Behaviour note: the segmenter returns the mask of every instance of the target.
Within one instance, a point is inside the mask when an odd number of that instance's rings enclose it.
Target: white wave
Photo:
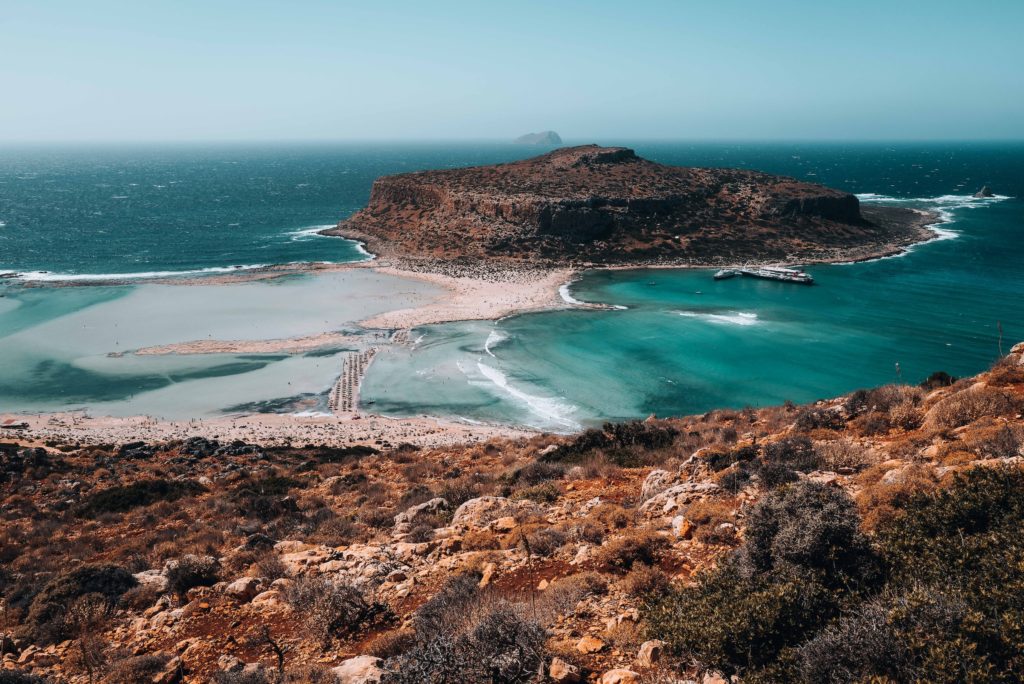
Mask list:
[[[558,290],[560,296],[563,301],[574,306],[595,307],[619,310],[628,310],[628,306],[619,305],[589,304],[573,297],[569,289],[575,281],[570,281],[560,286]]]
[[[570,292],[570,288],[574,281],[570,281],[561,285],[558,290],[560,297],[567,303],[576,306],[586,306],[585,302],[575,299]]]
[[[563,403],[558,400],[535,396],[522,391],[511,385],[505,375],[498,370],[479,362],[477,364],[479,372],[498,387],[523,403],[536,415],[545,420],[573,431],[579,430],[583,427],[566,415],[575,411],[576,407]]]
[[[312,410],[304,410],[290,414],[295,417],[330,417],[334,414],[327,412]]]
[[[332,237],[319,234],[324,230],[335,227],[335,224],[326,224],[322,225],[317,225],[288,232],[291,241],[304,241],[313,238],[317,238]]]
[[[44,271],[17,272],[15,277],[20,280],[35,282],[79,282],[102,281],[136,280],[197,275],[203,275],[253,270],[267,267],[266,263],[247,265],[229,266],[177,271],[156,271],[125,273],[91,274],[78,274],[56,273]]]
[[[1,220],[0,221],[0,228],[4,228],[7,225],[5,221]]]
[[[493,358],[496,358],[494,354],[491,350],[491,348],[498,345],[502,342],[508,339],[508,336],[504,333],[495,329],[490,332],[485,342],[484,348],[485,352]]]
[[[975,209],[984,207],[1011,198],[1004,195],[994,195],[990,197],[976,197],[972,195],[964,195],[948,194],[935,197],[902,198],[875,193],[860,193],[856,195],[860,201],[882,203],[912,203],[920,205],[924,208],[934,211],[938,214],[939,220],[935,223],[927,225],[926,228],[934,234],[937,241],[955,239],[961,236],[959,232],[944,226],[957,222],[954,210],[963,209]],[[897,254],[882,258],[891,258],[904,256],[914,249],[914,244]]]
[[[688,311],[684,312],[678,312],[681,316],[701,319],[711,322],[747,326],[757,325],[760,322],[756,313],[742,312],[734,312],[723,314],[718,314],[699,312]]]

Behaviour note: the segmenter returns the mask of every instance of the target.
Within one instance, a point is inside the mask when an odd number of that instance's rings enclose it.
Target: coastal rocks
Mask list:
[[[994,194],[989,187],[985,184],[978,192],[974,193],[973,198],[989,198],[994,197]]]
[[[688,482],[672,486],[649,499],[640,506],[640,513],[649,516],[656,515],[667,516],[679,511],[689,504],[698,499],[716,494],[721,490],[716,484],[709,482]]]
[[[336,677],[338,684],[379,684],[385,673],[381,666],[383,662],[381,658],[366,655],[362,655],[345,660],[339,665],[331,669],[332,674]]]

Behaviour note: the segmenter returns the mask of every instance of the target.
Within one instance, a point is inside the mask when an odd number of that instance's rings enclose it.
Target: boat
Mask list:
[[[799,269],[776,266],[759,266],[755,267],[746,267],[734,269],[724,269],[717,271],[714,275],[714,280],[723,280],[739,276],[743,276],[802,284],[813,284],[814,280],[811,275]]]

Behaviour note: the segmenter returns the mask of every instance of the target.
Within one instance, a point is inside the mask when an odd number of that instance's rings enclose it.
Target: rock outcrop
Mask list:
[[[559,149],[532,159],[500,165],[420,172],[381,177],[374,183],[368,206],[326,233],[364,239],[377,254],[440,259],[541,259],[553,262],[632,263],[714,263],[758,259],[813,258],[826,252],[873,245],[915,242],[925,234],[921,215],[907,209],[874,207],[864,211],[855,195],[800,181],[748,170],[672,167],[641,159],[631,148],[587,146]]]

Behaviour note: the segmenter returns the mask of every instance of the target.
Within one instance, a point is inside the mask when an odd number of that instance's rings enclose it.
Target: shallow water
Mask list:
[[[340,371],[342,348],[314,354],[219,354],[119,355],[143,347],[201,340],[268,340],[312,335],[329,331],[352,332],[374,342],[354,323],[383,311],[410,307],[433,300],[442,292],[430,284],[362,269],[225,285],[155,285],[13,289],[1,300],[8,311],[0,311],[0,411],[48,411],[84,408],[101,415],[153,415],[170,419],[215,415],[230,407],[326,393]]]

